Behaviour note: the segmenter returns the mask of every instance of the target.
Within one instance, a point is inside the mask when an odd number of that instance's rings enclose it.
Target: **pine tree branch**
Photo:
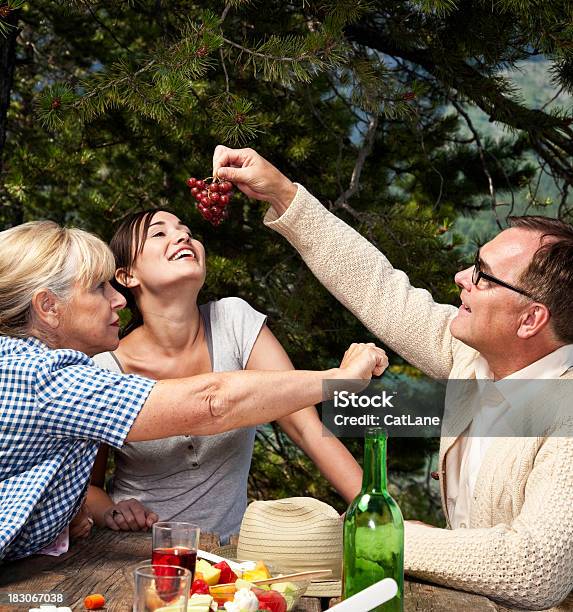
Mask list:
[[[257,432],[264,441],[272,450],[275,454],[280,455],[281,453],[280,442],[277,438],[273,428],[273,434],[268,434],[262,429]]]
[[[506,218],[512,215],[515,207],[515,194],[508,175],[504,166],[499,160],[491,150],[486,152],[495,162],[497,166],[503,174],[507,185],[507,187],[510,193],[511,201],[509,212],[506,214]]]
[[[542,178],[545,171],[546,162],[542,161],[539,165],[540,170],[539,171],[535,187],[533,191],[531,190],[531,186],[529,183],[528,187],[529,203],[524,213],[527,214],[527,211],[533,202],[537,201],[537,197],[539,190]]]
[[[156,57],[148,61],[137,70],[95,86],[77,100],[74,104],[74,108],[81,108],[85,103],[105,92],[115,89],[129,82],[143,101],[146,97],[137,83],[137,78],[144,73],[149,71],[156,66],[161,66],[161,62],[166,60]],[[178,61],[174,62],[170,69],[178,71],[189,65],[189,59],[186,54],[184,58],[180,58],[182,51],[185,52],[189,39],[192,34],[188,32],[168,49],[166,55],[175,57]]]
[[[548,106],[552,103],[564,92],[565,88],[566,87],[562,86],[558,90],[553,97],[543,104],[543,105],[540,110],[544,111]]]
[[[120,47],[129,52],[129,48],[123,43],[118,39],[113,30],[106,25],[103,21],[99,19],[97,15],[93,9],[89,1],[86,2],[82,0],[81,4],[85,6],[92,17],[103,29],[107,31],[112,38]]]
[[[220,18],[220,22],[223,23],[226,18],[229,11],[231,7],[231,3],[227,3]]]
[[[227,70],[222,47],[219,50],[220,57],[225,79],[225,85],[226,85],[225,89],[227,93],[230,93],[229,76]]]
[[[432,161],[426,149],[424,137],[424,127],[421,116],[419,122],[420,129],[419,129],[421,149],[424,154],[429,165],[433,172],[438,176],[440,183],[439,191],[436,199],[434,203],[434,208],[437,209],[441,201],[443,193],[444,183],[444,178],[442,174],[435,165]]]
[[[362,146],[359,151],[352,174],[349,186],[336,200],[333,207],[335,211],[338,208],[343,208],[347,202],[359,189],[359,183],[361,174],[366,160],[368,156],[372,151],[379,120],[377,115],[373,115],[368,124],[368,128]]]
[[[335,96],[340,99],[349,111],[359,122],[364,123],[365,121],[364,117],[357,114],[355,109],[351,103],[340,93],[330,74],[326,73],[326,77],[330,85]]]
[[[558,218],[563,219],[566,213],[567,198],[568,196],[569,186],[565,185],[562,190],[562,195],[558,209]]]
[[[123,139],[123,140],[113,141],[108,142],[96,143],[82,142],[82,146],[84,143],[87,148],[95,150],[105,148],[113,147],[113,146],[130,144],[131,140]],[[77,152],[81,152],[81,147]],[[139,140],[142,142],[142,139]]]
[[[319,110],[315,107],[310,93],[310,89],[305,87],[304,89],[304,93],[307,104],[312,114],[317,120],[320,124],[324,130],[332,134],[338,141],[342,141],[343,137],[340,131],[335,131],[332,126],[325,122]]]
[[[422,68],[444,85],[455,90],[476,105],[489,116],[491,121],[498,121],[527,134],[534,150],[552,166],[562,180],[573,186],[573,164],[567,159],[573,157],[573,133],[568,120],[557,117],[538,109],[530,109],[505,95],[498,80],[482,74],[475,68],[462,59],[430,47],[410,46],[400,46],[398,42],[385,35],[383,30],[375,23],[364,22],[347,26],[345,32],[349,39],[355,43],[389,55],[398,57]],[[552,152],[542,149],[550,143],[557,146]]]
[[[485,159],[484,148],[481,139],[468,114],[457,100],[450,98],[451,102],[458,112],[464,119],[467,125],[474,137],[478,151],[483,170],[488,182],[488,187],[492,202],[492,210],[495,216],[496,223],[499,229],[504,229],[498,217],[496,192],[492,177]]]
[[[287,62],[291,63],[298,62],[302,61],[306,59],[310,59],[309,55],[304,53],[299,57],[297,58],[285,56],[276,56],[268,54],[261,53],[248,48],[241,45],[227,38],[223,37],[224,42],[250,55],[263,59],[280,62]]]
[[[119,85],[132,80],[141,74],[149,70],[157,63],[155,59],[152,59],[134,73],[118,79],[114,79],[102,85],[94,87],[94,88],[79,99],[76,103],[77,106],[81,105],[82,101],[92,98],[102,93]]]
[[[274,436],[277,441],[279,449],[279,454],[284,460],[285,456],[287,459],[289,454],[285,448],[284,439],[281,433],[280,427],[276,421],[271,423],[271,425],[273,430]]]

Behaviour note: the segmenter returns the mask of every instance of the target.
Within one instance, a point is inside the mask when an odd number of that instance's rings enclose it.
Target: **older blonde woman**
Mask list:
[[[119,448],[127,441],[141,441],[182,434],[212,434],[277,419],[320,400],[323,379],[367,379],[382,372],[387,364],[384,352],[370,345],[352,345],[339,368],[326,371],[209,373],[183,379],[155,381],[136,375],[126,375],[97,368],[90,356],[116,348],[118,341],[118,311],[126,302],[108,283],[115,270],[113,257],[106,245],[94,236],[78,229],[64,229],[51,222],[32,222],[0,233],[0,431],[0,558],[14,559],[38,552],[58,538],[78,512],[86,493],[93,461],[101,442]]]

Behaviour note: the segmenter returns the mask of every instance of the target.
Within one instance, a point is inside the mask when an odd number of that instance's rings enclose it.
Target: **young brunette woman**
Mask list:
[[[173,379],[202,373],[241,370],[292,370],[293,366],[285,351],[265,323],[266,317],[240,298],[229,297],[203,304],[197,302],[206,274],[205,249],[181,220],[167,211],[156,210],[137,213],[123,222],[110,244],[116,259],[116,278],[134,315],[116,351],[95,356],[96,363],[111,370],[142,375],[156,380]],[[195,522],[203,531],[218,533],[223,540],[238,532],[247,501],[247,482],[256,431],[254,426],[209,436],[177,436],[162,440],[130,443],[115,453],[115,471],[109,493],[103,489],[107,452],[107,447],[101,448],[94,468],[88,503],[97,524],[116,530],[147,530],[157,519]],[[325,436],[315,408],[310,406],[277,421],[282,429],[314,462],[319,470],[348,503],[354,498],[361,486],[361,470],[352,456],[336,437]]]

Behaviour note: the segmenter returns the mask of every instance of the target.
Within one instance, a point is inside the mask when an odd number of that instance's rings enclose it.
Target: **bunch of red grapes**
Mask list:
[[[225,219],[229,216],[228,206],[232,196],[232,183],[228,181],[222,181],[210,178],[203,180],[192,177],[187,179],[186,183],[190,189],[192,196],[197,200],[196,208],[205,220],[209,221],[212,225],[217,226]]]

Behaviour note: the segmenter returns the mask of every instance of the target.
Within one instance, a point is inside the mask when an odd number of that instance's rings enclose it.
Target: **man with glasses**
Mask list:
[[[455,281],[460,289],[461,307],[435,303],[428,291],[412,287],[405,273],[394,269],[386,257],[373,245],[329,211],[301,186],[293,183],[251,149],[235,150],[220,146],[215,149],[213,175],[234,182],[247,196],[272,203],[264,223],[287,238],[322,284],[370,329],[377,337],[412,364],[435,379],[486,379],[495,387],[497,381],[573,378],[573,226],[546,217],[515,217],[506,229],[478,250],[474,265],[456,274]],[[573,588],[573,438],[561,436],[502,438],[490,435],[492,421],[511,407],[501,394],[477,412],[462,400],[449,417],[457,434],[441,439],[438,474],[447,529],[441,529],[410,522],[406,523],[405,564],[407,574],[460,589],[480,593],[509,605],[530,609],[546,609],[563,601],[564,609],[572,609],[573,597],[567,597]]]
[[[472,283],[477,287],[482,278],[489,282],[496,284],[516,292],[531,299],[535,299],[530,292],[516,287],[483,271],[483,267],[487,267],[489,270],[489,265],[482,262],[480,255],[480,251],[478,248],[474,261],[472,279]]]

